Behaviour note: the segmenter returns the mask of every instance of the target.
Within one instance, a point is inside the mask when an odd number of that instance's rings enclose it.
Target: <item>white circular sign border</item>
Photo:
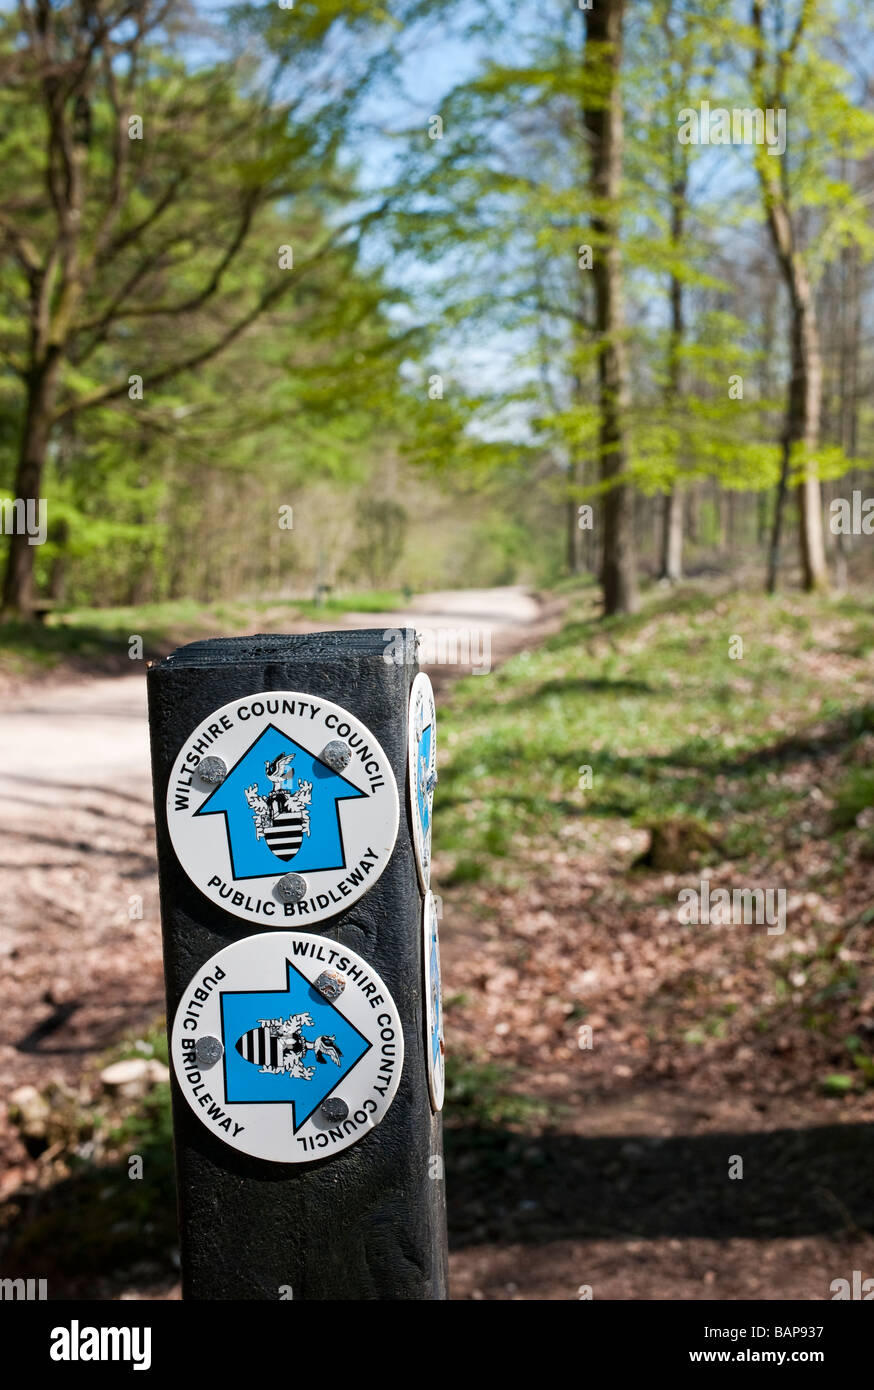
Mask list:
[[[419,671],[411,684],[408,719],[408,784],[411,820],[418,878],[422,892],[427,893],[430,887],[431,863],[431,847],[433,824],[433,791],[430,798],[429,830],[426,837],[421,821],[418,804],[418,738],[416,730],[416,716],[419,705],[424,709],[430,708],[432,734],[430,754],[430,771],[436,771],[436,706],[432,683],[427,673]]]
[[[375,735],[347,709],[327,699],[299,691],[273,690],[241,695],[213,711],[189,733],[176,756],[170,774],[165,805],[168,832],[176,857],[187,878],[209,901],[238,918],[266,930],[308,930],[352,906],[370,889],[387,867],[395,846],[401,816],[397,784],[389,759]],[[216,785],[203,786],[196,777],[196,763],[189,766],[188,757],[210,728],[241,709],[267,700],[293,702],[317,709],[322,718],[318,727],[311,719],[310,728],[321,727],[325,717],[336,715],[335,724],[350,723],[352,733],[362,735],[379,766],[384,785],[380,799],[389,813],[370,872],[338,899],[334,889],[361,865],[354,856],[341,870],[301,870],[307,884],[306,913],[295,903],[288,906],[273,895],[275,884],[288,873],[297,873],[293,860],[279,864],[274,874],[235,880],[223,816],[195,821],[194,812],[216,791]],[[252,721],[238,722],[208,743],[198,758],[223,757],[228,773],[274,719],[298,722],[301,716],[268,712]],[[317,758],[326,744],[340,737],[334,729],[321,728],[321,736],[300,743]],[[362,828],[362,841],[372,848],[373,793],[361,799],[361,814],[367,814],[368,829]],[[176,819],[174,801],[185,777],[191,800],[185,819]],[[246,903],[234,905],[232,893],[225,897],[207,881],[220,873],[223,885],[245,895]],[[354,776],[356,753],[341,774],[361,790],[366,790]],[[199,842],[191,849],[184,844],[185,834],[196,823]],[[343,825],[346,834],[349,815],[354,820],[356,799],[346,803]],[[205,861],[201,870],[190,861],[193,853]],[[319,895],[330,898],[323,907],[315,901]],[[257,905],[254,910],[245,910],[254,896]],[[233,742],[234,752],[224,757],[229,742]],[[228,736],[239,731],[240,737],[231,741]]]
[[[251,935],[218,950],[193,976],[177,1008],[170,1039],[170,1063],[185,1101],[207,1130],[228,1147],[259,1160],[287,1165],[305,1164],[327,1159],[345,1151],[377,1126],[387,1114],[399,1086],[404,1060],[404,1035],[399,1013],[387,986],[368,962],[352,949],[323,936],[304,937],[289,930]],[[288,958],[312,982],[327,968],[344,976],[347,985],[333,1004],[349,1023],[370,1040],[370,1048],[328,1094],[343,1099],[349,1107],[345,1120],[326,1120],[320,1107],[293,1132],[291,1122],[291,1103],[226,1102],[224,1058],[209,1067],[195,1061],[194,1046],[202,1036],[222,1039],[221,993],[254,989],[262,993],[282,989],[282,979],[264,977]],[[292,1133],[289,1153],[270,1152],[279,1137]],[[213,1106],[232,1122],[229,1130],[221,1129],[218,1115],[209,1123]],[[390,1043],[394,1048],[390,1079],[382,1074]],[[363,974],[354,979],[337,963],[345,960]],[[225,972],[222,980],[215,978],[216,966]],[[370,983],[376,988],[375,996],[364,992]],[[206,1000],[196,1000],[196,991],[206,994]],[[362,1027],[369,1022],[373,1037]],[[383,1096],[375,1087],[380,1080]]]

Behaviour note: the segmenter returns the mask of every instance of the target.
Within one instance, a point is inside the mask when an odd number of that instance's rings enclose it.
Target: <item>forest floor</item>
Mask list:
[[[560,632],[554,614],[508,640],[495,671],[457,681],[441,698],[434,880],[441,897],[448,1068],[445,1110],[452,1297],[477,1300],[829,1298],[833,1278],[874,1275],[874,614],[870,599],[763,598],[715,584],[650,595],[639,617],[597,623],[589,591],[577,596]],[[121,1115],[94,1097],[100,1058],[162,1051],[160,960],[149,799],[95,788],[87,829],[44,833],[37,856],[9,840],[0,874],[3,904],[17,903],[4,969],[7,1043],[0,1057],[9,1083],[55,1084],[56,1131],[36,1157],[7,1129],[0,1266],[49,1277],[55,1296],[178,1297],[172,1258],[172,1190],[166,1086]],[[679,893],[785,889],[772,922],[696,923],[681,919]],[[136,1147],[155,1181],[133,1184],[118,1159]],[[132,878],[145,903],[142,920],[128,920]]]

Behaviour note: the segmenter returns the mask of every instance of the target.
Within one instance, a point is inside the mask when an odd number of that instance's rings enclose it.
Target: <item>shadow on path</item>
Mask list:
[[[737,1237],[841,1236],[874,1230],[874,1125],[850,1124],[770,1131],[656,1138],[650,1135],[587,1138],[558,1133],[532,1138],[503,1130],[449,1129],[445,1132],[450,1241],[455,1250],[491,1241],[539,1244],[560,1239],[703,1237],[722,1240]],[[728,1178],[733,1155],[743,1160],[743,1178]]]

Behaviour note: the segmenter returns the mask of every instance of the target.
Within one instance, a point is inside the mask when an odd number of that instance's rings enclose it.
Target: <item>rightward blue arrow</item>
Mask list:
[[[226,1099],[228,1103],[291,1103],[293,1132],[297,1131],[330,1093],[346,1078],[371,1045],[334,1005],[320,994],[291,962],[287,960],[285,989],[257,991],[230,991],[221,993],[221,1005]],[[258,1064],[246,1060],[236,1049],[237,1041],[264,1019],[287,1018],[304,1013],[311,1014],[314,1023],[302,1027],[303,1038],[310,1044],[320,1035],[332,1036],[341,1055],[339,1067],[332,1059],[319,1063],[311,1049],[305,1053],[304,1063],[315,1071],[311,1080],[284,1074],[261,1073]]]
[[[442,1030],[442,998],[438,939],[436,933],[432,931],[429,968],[429,984],[432,994],[432,1005],[433,1017],[430,1044],[431,1042],[432,1066],[437,1066],[440,1054],[440,1038]]]
[[[367,795],[271,723],[240,758],[217,789],[204,802],[195,815],[225,814],[233,877],[237,880],[272,875],[289,870],[297,872],[343,869],[346,864],[338,802]],[[271,784],[265,773],[265,764],[284,753],[294,753],[294,760],[287,786],[293,792],[301,780],[313,783],[309,808],[310,832],[292,859],[283,861],[271,852],[265,840],[257,838],[252,808],[248,805],[245,794],[246,788],[256,785],[262,797],[271,791]]]
[[[429,829],[431,798],[423,781],[421,769],[424,763],[426,779],[430,769],[430,761],[432,730],[432,726],[428,725],[423,731],[418,742],[418,768],[416,780],[417,796],[421,825],[426,837]]]

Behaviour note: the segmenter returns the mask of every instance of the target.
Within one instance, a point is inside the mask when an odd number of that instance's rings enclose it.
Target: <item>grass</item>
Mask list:
[[[84,624],[69,625],[61,624],[44,625],[15,622],[0,623],[0,670],[15,676],[31,676],[64,662],[73,660],[93,662],[98,665],[126,650],[131,629],[115,630]]]
[[[445,1102],[448,1122],[451,1126],[485,1130],[514,1126],[524,1126],[544,1117],[546,1109],[540,1101],[512,1090],[512,1074],[508,1068],[492,1063],[482,1063],[449,1052],[446,1059],[446,1079]]]
[[[451,856],[447,882],[504,877],[508,861],[586,827],[621,820],[648,829],[677,822],[698,826],[704,856],[743,859],[767,846],[797,811],[798,791],[782,774],[806,755],[848,744],[874,729],[866,655],[874,638],[874,606],[856,600],[738,594],[723,598],[688,588],[649,602],[640,615],[597,623],[572,612],[564,629],[538,650],[517,656],[489,678],[471,677],[458,685],[441,708],[439,813],[435,822],[436,849]],[[874,800],[874,772],[854,769],[837,803],[845,825]],[[731,660],[728,643],[737,636],[743,639],[743,659]]]
[[[73,608],[51,612],[44,623],[7,622],[0,624],[0,671],[27,677],[67,662],[100,666],[127,662],[131,636],[140,636],[146,657],[154,657],[180,644],[201,638],[263,630],[280,631],[302,617],[312,622],[336,620],[348,612],[369,613],[389,612],[404,607],[410,596],[393,589],[330,596],[321,602],[299,599],[263,599],[205,604],[189,599],[103,608]]]
[[[404,608],[409,602],[411,595],[398,590],[375,590],[369,592],[340,596],[332,595],[317,603],[313,601],[295,601],[294,607],[300,612],[313,618],[327,614],[392,612]]]
[[[834,825],[838,829],[849,828],[855,824],[860,813],[874,805],[874,768],[853,768],[848,774],[838,790],[833,816]]]

